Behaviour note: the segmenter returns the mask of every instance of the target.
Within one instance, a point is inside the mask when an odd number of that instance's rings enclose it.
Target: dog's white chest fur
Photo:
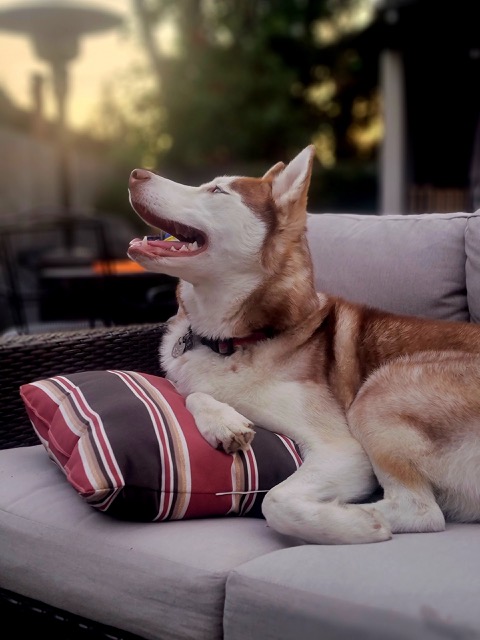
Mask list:
[[[179,338],[187,334],[189,327],[187,319],[177,317],[170,322],[161,347],[161,361],[168,378],[185,397],[198,391],[210,395],[220,402],[227,403],[254,423],[274,431],[279,431],[293,438],[301,445],[309,447],[309,442],[318,440],[318,433],[305,433],[304,418],[310,424],[318,424],[322,404],[321,392],[304,384],[291,379],[274,359],[271,346],[268,340],[248,348],[245,352],[241,350],[227,357],[217,354],[207,346],[198,345],[178,356],[173,356]],[[303,424],[301,432],[298,428],[300,417]]]
[[[242,406],[249,406],[248,417],[255,422],[259,417],[259,413],[266,413],[267,405],[262,412],[262,405],[266,405],[265,394],[268,387],[272,390],[279,384],[278,380],[272,379],[273,371],[269,371],[269,378],[265,379],[266,369],[270,369],[267,364],[262,365],[260,355],[245,354],[241,350],[227,357],[217,354],[207,346],[198,345],[178,356],[173,355],[179,340],[188,333],[189,326],[187,320],[177,318],[171,322],[161,346],[161,360],[168,377],[182,395],[187,396],[194,392],[202,392],[211,395],[220,401],[230,404],[240,412]]]

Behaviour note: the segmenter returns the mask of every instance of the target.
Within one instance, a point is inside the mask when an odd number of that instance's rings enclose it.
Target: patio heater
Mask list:
[[[27,35],[32,42],[35,53],[42,60],[50,64],[57,115],[57,139],[59,198],[64,213],[67,219],[71,211],[72,199],[71,193],[72,189],[71,166],[68,139],[67,112],[68,87],[68,64],[80,54],[80,37],[111,29],[122,24],[122,16],[88,1],[58,0],[38,0],[17,3],[0,11],[0,30]],[[65,240],[67,250],[72,248],[72,230],[67,223]]]

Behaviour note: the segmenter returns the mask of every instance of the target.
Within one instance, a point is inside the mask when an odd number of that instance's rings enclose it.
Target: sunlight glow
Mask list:
[[[102,88],[106,82],[120,74],[134,64],[145,63],[144,55],[129,33],[127,28],[84,37],[80,44],[80,53],[70,66],[70,89],[68,109],[70,125],[75,128],[84,128],[88,123],[101,98]],[[54,108],[49,66],[36,57],[32,46],[26,36],[12,34],[0,30],[0,57],[3,63],[0,68],[0,86],[17,106],[24,109],[30,109],[32,105],[31,89],[32,75],[39,72],[45,79],[45,113],[48,118],[54,116]],[[96,4],[101,8],[109,9],[127,15],[130,8],[130,0],[97,0]],[[22,4],[20,0],[0,0],[0,9]]]

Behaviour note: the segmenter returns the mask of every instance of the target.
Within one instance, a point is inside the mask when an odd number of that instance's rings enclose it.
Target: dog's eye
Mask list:
[[[216,193],[227,194],[227,192],[222,189],[218,186],[214,186],[211,190],[212,193]]]

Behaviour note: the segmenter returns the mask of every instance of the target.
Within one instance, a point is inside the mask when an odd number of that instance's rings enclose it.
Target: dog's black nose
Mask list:
[[[150,179],[152,175],[149,171],[142,169],[134,169],[130,175],[129,182],[129,186],[132,186],[137,183],[143,181]]]

